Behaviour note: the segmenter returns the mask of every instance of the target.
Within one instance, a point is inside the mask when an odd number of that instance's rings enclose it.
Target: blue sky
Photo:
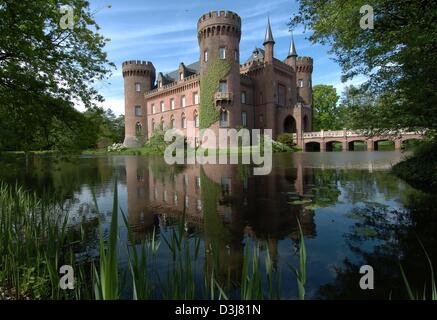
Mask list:
[[[293,0],[276,0],[272,1],[258,0],[127,0],[120,1],[91,0],[91,9],[96,12],[95,18],[101,28],[100,32],[111,40],[106,49],[110,61],[114,62],[117,67],[112,76],[107,82],[99,83],[96,87],[106,100],[102,105],[106,108],[111,108],[117,115],[124,113],[123,82],[121,71],[121,63],[126,60],[148,60],[153,62],[157,72],[168,72],[176,69],[181,61],[187,64],[197,61],[199,55],[196,30],[197,19],[203,14],[213,10],[231,10],[242,16],[242,36],[240,44],[241,63],[247,59],[255,47],[262,47],[268,15],[270,19],[275,43],[275,57],[282,60],[286,57],[290,42],[290,35],[287,24],[292,14],[297,11],[297,2]],[[313,84],[330,84],[336,86],[339,95],[346,84],[341,83],[341,69],[333,60],[333,56],[328,54],[329,47],[310,43],[306,38],[309,34],[303,32],[303,28],[299,28],[293,31],[298,55],[313,57],[314,61]],[[111,8],[106,7],[111,4]]]

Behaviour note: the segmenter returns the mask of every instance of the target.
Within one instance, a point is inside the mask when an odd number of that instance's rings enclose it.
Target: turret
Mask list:
[[[217,92],[213,93],[214,97],[215,106],[220,109],[220,117],[221,121],[213,126],[232,127],[241,125],[240,77],[239,46],[241,35],[241,19],[236,13],[229,11],[214,11],[202,15],[198,21],[197,27],[198,33],[198,41],[200,49],[200,70],[202,78],[209,75],[208,79],[216,78],[209,72],[222,72],[227,69],[225,64],[230,64],[230,69],[228,73],[219,79],[215,79],[216,83],[207,85],[219,88]],[[202,88],[202,81],[201,83],[201,99],[203,99],[202,95],[208,94],[207,89]],[[213,124],[207,123],[209,127]]]
[[[296,58],[296,76],[298,91],[298,101],[303,103],[305,105],[312,105],[312,82],[313,60],[311,57],[300,57],[300,56]]]
[[[152,63],[147,61],[143,61],[131,60],[132,61],[127,61],[122,64],[122,72],[124,80],[125,112],[125,136],[124,145],[127,147],[137,147],[144,143],[147,136],[147,115],[146,102],[144,97],[144,93],[152,89],[155,81],[155,69]]]
[[[291,37],[289,50],[288,55],[285,61],[284,62],[290,66],[296,71],[296,60],[298,55],[297,54],[296,47],[294,41],[293,33],[291,33]]]
[[[265,62],[269,64],[273,64],[274,52],[274,47],[275,41],[274,41],[272,32],[269,17],[266,30],[264,44],[263,42],[265,53]]]

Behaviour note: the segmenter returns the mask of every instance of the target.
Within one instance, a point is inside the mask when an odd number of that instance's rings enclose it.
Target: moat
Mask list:
[[[213,246],[218,248],[220,258],[218,278],[228,279],[234,291],[230,298],[237,297],[246,247],[259,246],[260,258],[263,262],[268,252],[273,269],[279,280],[278,296],[282,299],[297,299],[296,277],[289,266],[298,266],[299,236],[298,219],[302,226],[307,252],[307,268],[306,299],[377,299],[404,298],[406,293],[399,266],[400,260],[412,284],[421,288],[428,279],[429,271],[418,237],[430,251],[437,245],[437,226],[435,196],[413,188],[390,173],[390,167],[406,156],[398,151],[342,152],[274,154],[272,173],[266,176],[253,176],[249,166],[237,165],[205,165],[167,166],[160,157],[121,156],[81,157],[65,160],[48,157],[35,157],[26,165],[23,159],[1,159],[0,179],[10,184],[19,184],[43,197],[49,197],[55,200],[61,212],[69,214],[71,227],[82,225],[87,234],[88,248],[79,258],[93,259],[98,256],[99,218],[92,199],[95,193],[104,230],[108,230],[112,208],[114,184],[117,180],[119,205],[126,218],[137,246],[154,235],[161,242],[156,255],[157,272],[151,276],[158,291],[172,264],[172,252],[163,242],[163,238],[170,239],[174,230],[182,230],[184,241],[191,242],[196,249],[196,257],[190,260],[196,283],[203,283],[203,274],[213,262],[209,254]],[[359,270],[362,265],[372,265],[375,273],[375,290],[361,290],[359,286]],[[122,249],[128,242],[126,225],[120,213],[119,220],[119,244]],[[126,252],[120,248],[119,264],[121,271],[128,268]]]

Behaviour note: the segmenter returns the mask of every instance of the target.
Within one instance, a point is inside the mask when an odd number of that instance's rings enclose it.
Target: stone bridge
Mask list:
[[[372,136],[368,136],[361,132],[348,130],[328,131],[322,131],[318,132],[303,132],[299,135],[295,133],[293,135],[297,145],[305,151],[333,151],[333,143],[342,143],[342,151],[353,151],[354,149],[355,142],[361,142],[365,144],[368,151],[378,150],[378,143],[382,141],[392,141],[396,150],[400,150],[405,142],[409,140],[418,140],[423,138],[423,134],[419,132],[405,132],[387,133],[386,135]]]

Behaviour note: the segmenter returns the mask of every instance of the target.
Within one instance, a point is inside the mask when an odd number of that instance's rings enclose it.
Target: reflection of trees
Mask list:
[[[359,255],[361,262],[345,260],[342,268],[337,271],[337,277],[335,282],[321,287],[320,292],[325,298],[336,299],[353,298],[357,299],[368,298],[388,299],[391,295],[392,299],[407,298],[404,282],[401,277],[399,263],[403,266],[407,273],[408,278],[413,287],[422,292],[425,282],[429,289],[430,274],[424,254],[418,241],[418,236],[424,244],[435,266],[437,259],[437,255],[434,249],[437,244],[437,211],[433,205],[434,201],[433,196],[410,190],[403,201],[405,209],[396,210],[374,203],[366,203],[366,206],[354,208],[349,215],[357,220],[346,237],[348,244],[353,252]],[[373,266],[375,273],[375,290],[361,290],[358,285],[360,277],[358,270],[364,263]]]
[[[17,183],[25,188],[34,192],[39,196],[44,196],[61,203],[68,199],[71,199],[74,193],[79,191],[85,186],[93,187],[98,186],[98,192],[104,192],[113,188],[112,177],[116,172],[122,181],[125,174],[123,166],[118,166],[114,159],[105,157],[89,158],[72,157],[68,158],[44,157],[34,156],[28,164],[27,169],[23,170],[25,166],[25,161],[24,157],[10,157],[2,159],[0,167],[0,178],[10,185]]]

